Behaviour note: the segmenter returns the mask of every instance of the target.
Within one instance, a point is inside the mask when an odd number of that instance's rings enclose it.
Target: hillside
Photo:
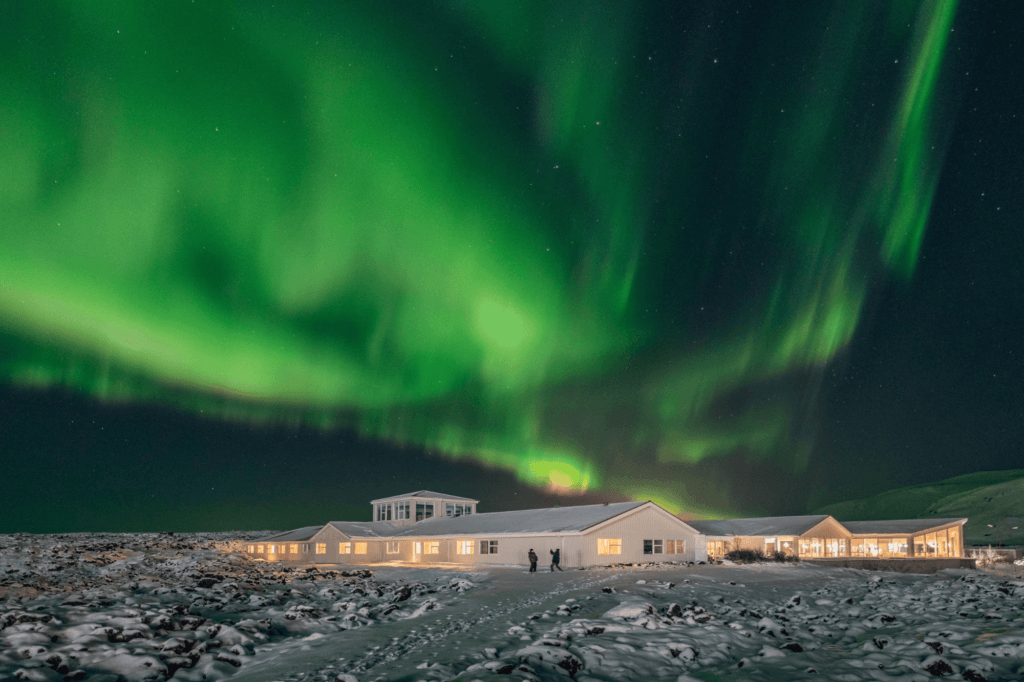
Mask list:
[[[1008,545],[1024,545],[1024,469],[1002,471],[978,472],[927,484],[890,490],[871,497],[828,505],[814,511],[819,514],[830,514],[841,521],[938,517],[966,517],[970,519],[965,528],[965,544],[980,545],[1002,542]]]

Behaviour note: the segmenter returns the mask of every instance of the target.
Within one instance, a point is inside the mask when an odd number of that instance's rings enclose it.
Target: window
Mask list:
[[[498,540],[480,540],[480,554],[498,554]]]
[[[464,505],[463,511],[464,515],[469,515],[473,513],[473,508],[469,505]]]
[[[843,538],[831,538],[825,540],[825,555],[828,557],[840,557],[846,555],[846,540]]]
[[[395,519],[402,520],[409,519],[409,511],[410,503],[407,501],[403,501],[395,503]]]
[[[269,546],[269,553],[274,554],[275,552],[276,546],[272,544],[270,545]]]
[[[607,539],[597,538],[597,551],[598,555],[621,555],[622,542],[621,538]]]
[[[915,557],[927,556],[927,551],[925,541],[925,536],[916,536],[914,539],[914,553]]]
[[[376,507],[375,521],[388,521],[392,520],[392,503],[378,503]]]
[[[675,544],[675,553],[680,554],[685,553],[685,540],[676,540],[674,544]]]
[[[248,548],[248,553],[255,553],[255,546],[253,545],[249,545]]]
[[[422,542],[414,542],[414,553],[417,554],[422,554]]]
[[[298,544],[291,544],[289,548],[291,554],[297,554],[298,552]]]
[[[458,540],[457,543],[457,554],[474,554],[474,542],[471,540]]]
[[[258,545],[258,553],[264,553],[264,546],[262,545]]]
[[[960,543],[959,528],[948,528],[947,530],[949,547],[949,557],[960,557]]]
[[[425,554],[439,554],[439,541],[425,541]]]
[[[452,503],[446,503],[446,516],[451,517],[455,516],[455,505]]]
[[[643,552],[645,555],[650,554],[663,554],[663,541],[660,539],[649,540],[645,539],[643,542]]]
[[[665,554],[675,554],[675,540],[665,540]]]
[[[434,504],[418,503],[416,505],[416,521],[421,521],[427,519],[432,518],[434,513]]]
[[[326,554],[326,543],[316,543],[316,554]]]
[[[904,557],[908,556],[908,551],[907,538],[889,538],[885,539],[880,539],[879,543],[880,555],[886,558],[893,557]]]
[[[355,548],[355,554],[367,554],[367,542],[354,542]]]
[[[352,544],[351,542],[343,542],[339,544],[339,554],[351,554]]]
[[[729,541],[719,540],[709,540],[707,543],[707,551],[709,559],[715,559],[723,557],[727,553],[732,550]]]
[[[386,547],[386,552],[389,554],[394,554],[399,553],[400,549],[400,543],[396,541],[392,542],[393,541],[388,541]]]

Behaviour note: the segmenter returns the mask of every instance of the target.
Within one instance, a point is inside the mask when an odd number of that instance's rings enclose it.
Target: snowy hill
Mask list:
[[[952,516],[970,518],[964,529],[966,545],[983,545],[1001,543],[1011,546],[1024,546],[1024,469],[1002,471],[980,472],[956,477],[937,482],[887,491],[871,497],[831,504],[814,511],[818,514],[830,514],[840,521],[947,517]]]

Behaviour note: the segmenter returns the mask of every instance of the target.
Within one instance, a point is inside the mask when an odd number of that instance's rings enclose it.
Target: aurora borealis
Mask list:
[[[872,320],[914,302],[943,178],[962,132],[972,60],[985,18],[950,1],[879,3],[699,3],[672,10],[657,2],[290,2],[17,2],[0,28],[0,374],[10,401],[83,400],[97,411],[156,410],[201,424],[202,433],[301,434],[296,446],[345,433],[324,457],[344,472],[358,456],[407,472],[410,458],[457,463],[459,481],[418,484],[395,473],[397,487],[469,494],[491,476],[510,476],[527,490],[647,499],[689,515],[795,509],[824,500],[803,490],[810,479],[835,491],[855,489],[878,468],[827,444],[829,414],[852,394],[867,406],[880,398],[830,381],[847,366],[871,365]],[[254,444],[234,467],[304,457],[286,446],[264,451]],[[162,436],[132,426],[123,456],[129,462]],[[35,457],[24,430],[6,448],[24,462]],[[909,461],[884,471],[895,487],[912,479]],[[69,459],[105,458],[94,443]],[[364,504],[355,482],[330,482]],[[869,460],[897,447],[881,435]],[[773,481],[759,497],[745,497],[763,476]],[[175,452],[165,458],[202,464],[196,453]],[[326,482],[302,495],[327,500]]]

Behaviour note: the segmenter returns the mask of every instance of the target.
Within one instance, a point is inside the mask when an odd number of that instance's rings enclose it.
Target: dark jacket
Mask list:
[[[552,555],[552,561],[555,565],[560,563],[560,549],[548,550]]]
[[[538,557],[535,552],[531,550],[528,554],[528,558],[531,563],[535,563],[538,561]]]

